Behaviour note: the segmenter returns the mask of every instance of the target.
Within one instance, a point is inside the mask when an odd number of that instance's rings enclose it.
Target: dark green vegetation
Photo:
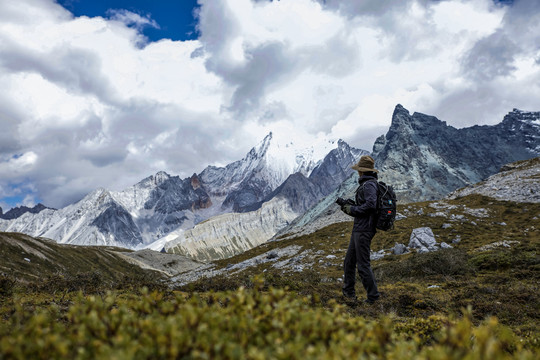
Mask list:
[[[235,291],[199,294],[148,292],[124,294],[110,293],[103,297],[81,295],[70,297],[68,308],[54,302],[46,306],[19,302],[0,327],[0,358],[38,359],[59,358],[82,359],[145,359],[149,358],[226,359],[301,359],[324,358],[329,359],[352,358],[420,359],[534,359],[539,353],[537,349],[526,349],[515,335],[492,319],[477,327],[472,324],[468,312],[459,321],[433,316],[426,319],[412,319],[405,323],[397,322],[390,317],[382,317],[376,321],[348,315],[344,308],[333,303],[322,306],[311,298],[298,296],[292,292],[281,289],[262,290],[262,284],[256,280],[252,290],[239,289]]]
[[[24,283],[7,273],[0,277],[0,358],[117,358],[252,358],[315,358],[464,359],[499,359],[508,358],[535,359],[540,357],[540,219],[540,204],[521,204],[502,202],[479,196],[471,196],[438,204],[430,202],[402,206],[397,210],[408,217],[398,222],[394,231],[377,233],[372,245],[372,250],[389,249],[397,242],[407,244],[412,228],[427,226],[432,228],[439,242],[451,243],[459,235],[461,240],[451,249],[425,254],[389,255],[372,263],[383,297],[373,306],[348,303],[340,298],[342,266],[352,223],[334,224],[315,233],[297,238],[270,242],[235,257],[217,263],[217,269],[291,246],[297,247],[297,269],[272,267],[276,262],[285,260],[286,256],[239,271],[189,284],[181,288],[163,288],[160,281],[141,270],[139,277],[128,269],[103,272],[110,275],[97,276],[87,269],[82,272],[72,271],[67,283],[90,285],[84,288],[66,285],[61,281],[36,281],[26,274]],[[123,287],[115,272],[135,279]],[[481,247],[505,240],[507,246]],[[364,294],[361,285],[357,286],[359,296]]]

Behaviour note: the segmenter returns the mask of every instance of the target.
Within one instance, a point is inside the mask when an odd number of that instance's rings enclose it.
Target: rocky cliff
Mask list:
[[[394,186],[398,199],[402,202],[420,201],[440,198],[460,187],[480,181],[495,173],[506,163],[527,159],[540,155],[540,112],[525,112],[515,109],[503,118],[502,122],[493,126],[475,126],[467,128],[457,129],[434,117],[419,113],[411,115],[402,105],[397,105],[393,114],[391,126],[387,134],[378,138],[374,146],[372,155],[376,161],[376,167],[380,170],[384,180]]]

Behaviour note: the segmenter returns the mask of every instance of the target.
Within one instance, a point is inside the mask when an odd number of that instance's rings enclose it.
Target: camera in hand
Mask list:
[[[355,205],[354,201],[350,199],[344,199],[340,197],[335,201],[339,206],[344,206],[345,204],[354,205]]]

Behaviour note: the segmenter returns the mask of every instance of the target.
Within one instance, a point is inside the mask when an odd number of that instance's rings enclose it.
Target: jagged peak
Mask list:
[[[338,148],[346,148],[344,149],[350,148],[350,145],[348,143],[341,139],[339,139],[338,142]]]
[[[109,192],[106,188],[100,187],[87,194],[89,195],[87,196],[98,196],[105,193],[109,193]]]
[[[533,123],[540,125],[540,112],[526,111],[515,108],[512,111],[507,114],[504,118],[504,120],[513,120],[513,119],[526,122]]]
[[[410,115],[409,111],[404,107],[400,104],[397,104],[395,107],[393,114],[394,117],[396,114],[397,113],[403,113],[407,115]]]
[[[31,213],[36,214],[42,211],[42,210],[49,209],[49,208],[45,206],[41,203],[38,203],[38,204],[32,207],[30,207],[23,205],[11,208],[4,214],[2,209],[0,206],[0,218],[6,219],[7,220],[11,220],[19,217],[26,213]]]
[[[522,110],[517,108],[513,108],[513,109],[509,114],[513,113],[518,114],[540,114],[540,112],[536,111],[530,111]]]
[[[191,177],[190,179],[192,188],[195,190],[201,187],[201,182],[199,177],[195,172]]]
[[[391,127],[394,126],[398,126],[409,122],[411,118],[410,112],[406,109],[400,104],[397,104],[395,108],[392,116],[392,120]]]
[[[81,203],[91,203],[97,205],[99,205],[105,202],[113,201],[113,198],[110,192],[106,189],[102,187],[100,187],[91,192],[83,198],[83,199],[78,202]]]
[[[170,178],[171,177],[167,172],[163,171],[158,171],[154,176],[155,181],[159,181],[161,182]]]
[[[254,157],[259,158],[264,156],[269,148],[273,138],[273,134],[271,131],[269,134],[265,136],[263,140],[257,145],[248,153],[247,158]]]
[[[160,185],[171,178],[171,175],[164,171],[158,171],[155,175],[151,175],[145,178],[136,184],[135,187],[149,187],[158,186]]]

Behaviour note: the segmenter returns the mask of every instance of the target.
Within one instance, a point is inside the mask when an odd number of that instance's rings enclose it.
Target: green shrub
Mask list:
[[[178,293],[170,298],[161,293],[145,291],[140,295],[109,292],[105,297],[79,295],[68,308],[62,309],[54,305],[30,312],[18,303],[8,320],[0,323],[0,357],[4,359],[171,359],[330,359],[353,358],[418,359],[536,359],[540,354],[539,348],[524,349],[519,339],[507,328],[500,325],[493,319],[477,327],[473,325],[468,315],[456,320],[439,317],[397,322],[386,316],[371,321],[360,317],[352,317],[339,305],[332,303],[327,308],[313,307],[311,299],[280,289],[263,290],[264,282],[254,279],[252,291],[241,288],[234,291],[199,294]]]
[[[412,254],[408,257],[397,261],[383,262],[374,266],[374,272],[377,279],[382,283],[386,282],[407,281],[434,279],[445,279],[472,274],[474,270],[468,262],[469,255],[463,250],[459,249],[445,249],[434,252],[419,254]]]
[[[4,274],[0,274],[0,299],[4,297],[10,297],[13,295],[14,289],[16,282],[16,280]]]
[[[537,270],[540,265],[540,256],[534,251],[523,251],[520,249],[496,249],[496,250],[481,252],[470,257],[470,264],[479,270],[486,271],[486,270],[497,271],[511,269],[526,269]]]

